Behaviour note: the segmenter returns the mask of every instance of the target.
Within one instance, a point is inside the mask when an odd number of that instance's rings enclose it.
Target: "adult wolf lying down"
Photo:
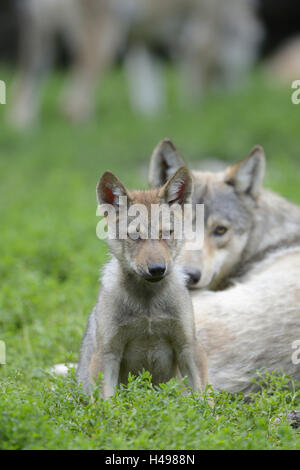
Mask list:
[[[191,292],[200,339],[208,355],[209,382],[215,387],[233,392],[250,392],[258,388],[252,381],[257,370],[285,372],[300,381],[300,349],[295,342],[300,340],[300,208],[274,193],[262,187],[265,168],[265,157],[262,147],[255,147],[246,159],[219,173],[192,172],[195,186],[194,203],[205,204],[205,237],[203,250],[185,253],[182,260],[194,284]],[[170,140],[165,139],[156,148],[151,159],[149,179],[152,186],[159,186],[185,162]]]

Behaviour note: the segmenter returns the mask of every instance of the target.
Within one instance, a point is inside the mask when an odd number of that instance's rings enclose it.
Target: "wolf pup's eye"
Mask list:
[[[217,226],[213,233],[213,235],[218,236],[222,236],[226,234],[228,230],[225,226]]]

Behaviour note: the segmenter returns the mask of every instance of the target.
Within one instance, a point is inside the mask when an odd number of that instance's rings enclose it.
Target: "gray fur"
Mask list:
[[[196,336],[192,303],[186,287],[186,279],[182,269],[175,261],[182,245],[175,240],[135,240],[129,239],[108,240],[112,258],[104,269],[101,288],[97,303],[90,317],[83,340],[77,374],[78,382],[82,383],[84,391],[89,394],[100,372],[103,373],[102,393],[104,398],[109,398],[121,382],[126,384],[129,372],[136,375],[144,369],[150,371],[154,385],[165,382],[179,374],[183,377],[187,376],[189,384],[195,392],[207,383],[206,361],[205,355]],[[139,192],[129,192],[111,172],[105,172],[97,186],[97,195],[100,203],[105,203],[109,199],[114,206],[118,204],[116,194],[126,191],[132,203],[144,201],[144,205],[157,201],[168,202],[169,198],[183,197],[181,205],[191,198],[192,181],[187,169],[183,166],[159,191]],[[166,266],[164,275],[158,279],[151,278],[150,266],[157,262]]]

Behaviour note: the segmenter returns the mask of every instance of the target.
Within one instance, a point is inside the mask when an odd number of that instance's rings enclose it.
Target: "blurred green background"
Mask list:
[[[57,111],[57,96],[62,84],[63,76],[58,72],[46,82],[40,126],[26,133],[18,132],[8,127],[4,119],[5,105],[0,106],[0,311],[0,339],[5,341],[7,350],[7,366],[0,366],[0,393],[6,404],[0,416],[0,437],[9,441],[8,433],[13,433],[14,426],[26,426],[26,406],[29,415],[43,415],[45,411],[38,411],[33,398],[39,393],[37,383],[43,381],[43,372],[47,367],[59,362],[77,361],[81,339],[88,316],[96,300],[98,285],[99,269],[108,257],[104,243],[96,238],[96,209],[95,186],[102,172],[110,168],[128,187],[146,189],[149,158],[153,149],[160,139],[167,137],[172,139],[191,167],[199,165],[200,160],[214,157],[232,163],[244,157],[254,144],[261,144],[265,149],[268,163],[266,185],[300,204],[300,174],[299,141],[300,107],[291,103],[291,88],[279,88],[267,83],[258,71],[254,72],[245,88],[234,92],[220,92],[205,96],[200,107],[185,110],[177,100],[177,78],[172,68],[166,67],[168,82],[168,104],[166,111],[154,117],[138,116],[130,109],[122,70],[117,68],[105,77],[97,96],[97,113],[93,121],[80,125],[73,125],[64,121]],[[20,447],[34,445],[35,439],[27,430],[21,440],[12,436],[10,446]],[[2,67],[0,76],[8,85],[8,102],[12,72]],[[14,415],[16,409],[23,410],[19,417]]]

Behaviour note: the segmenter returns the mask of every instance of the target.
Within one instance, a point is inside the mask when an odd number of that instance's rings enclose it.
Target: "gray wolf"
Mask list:
[[[92,386],[99,373],[103,373],[102,395],[105,399],[113,395],[116,387],[121,383],[127,383],[128,373],[137,374],[146,368],[151,374],[154,385],[165,382],[180,374],[188,377],[188,382],[194,391],[203,389],[207,381],[206,358],[200,342],[196,337],[193,311],[184,273],[176,261],[184,242],[172,236],[168,239],[161,238],[166,229],[164,218],[155,222],[149,217],[152,204],[164,204],[171,205],[177,202],[182,207],[192,199],[192,179],[186,167],[180,168],[161,188],[147,191],[128,191],[116,176],[109,172],[103,174],[97,186],[97,196],[99,204],[108,204],[117,210],[117,232],[120,228],[120,212],[121,196],[126,196],[129,208],[135,203],[147,208],[147,217],[140,222],[138,238],[131,235],[129,223],[126,239],[107,239],[112,258],[104,268],[98,301],[90,317],[82,343],[77,375],[78,380],[86,393],[91,393]],[[153,223],[158,223],[159,239],[151,238]],[[112,222],[108,216],[108,226]],[[168,229],[172,232],[172,222]]]
[[[125,69],[131,92],[131,102],[139,111],[150,112],[157,110],[163,100],[163,79],[160,73],[160,68],[149,52],[151,47],[159,45],[177,62],[186,98],[193,100],[218,83],[226,87],[238,82],[255,59],[261,35],[261,27],[255,16],[251,0],[147,0],[23,0],[20,4],[20,71],[14,87],[13,102],[9,112],[10,121],[21,128],[31,124],[38,118],[40,102],[40,85],[52,64],[56,35],[62,36],[73,58],[70,76],[61,100],[62,111],[72,121],[81,121],[90,117],[94,109],[94,94],[100,79],[125,47]]]
[[[258,369],[285,372],[300,381],[300,368],[292,362],[293,342],[300,339],[300,285],[300,208],[277,194],[262,187],[265,170],[265,157],[262,147],[256,146],[245,159],[221,172],[192,172],[195,187],[193,202],[205,204],[205,242],[202,250],[183,253],[181,260],[187,272],[193,267],[190,283],[195,279],[191,293],[199,336],[208,356],[209,381],[215,387],[235,392],[248,392],[257,388],[252,379]],[[172,142],[165,138],[155,149],[150,164],[149,179],[152,186],[162,185],[184,161]]]

